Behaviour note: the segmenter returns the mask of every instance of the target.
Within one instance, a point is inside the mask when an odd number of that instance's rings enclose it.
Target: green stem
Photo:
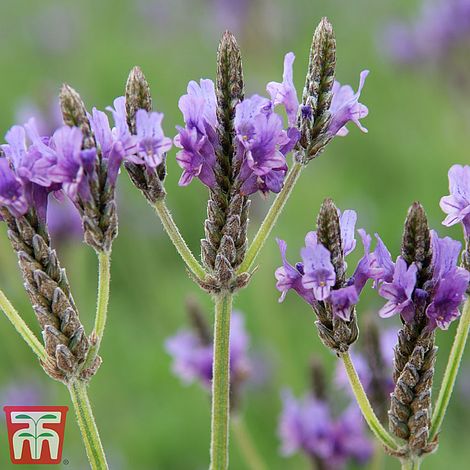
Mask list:
[[[370,470],[382,470],[384,465],[384,451],[383,447],[380,442],[376,442],[375,445],[374,453],[369,467]]]
[[[303,168],[302,164],[295,162],[288,174],[285,180],[283,188],[279,194],[276,197],[266,216],[259,229],[248,250],[245,259],[237,271],[240,273],[249,271],[263,246],[267,238],[270,234],[290,195],[300,175]]]
[[[232,430],[238,446],[248,469],[253,470],[266,470],[267,468],[256,448],[242,416],[240,415],[232,416],[231,424]]]
[[[439,432],[448,407],[456,379],[463,354],[470,329],[470,299],[467,300],[463,308],[462,315],[459,322],[445,372],[432,418],[431,425],[430,436],[429,440],[432,441]]]
[[[85,445],[86,451],[92,470],[107,470],[108,466],[94,418],[87,392],[87,384],[82,381],[78,380],[68,386],[80,431]]]
[[[168,209],[164,200],[163,199],[156,202],[153,206],[159,217],[165,229],[176,249],[189,269],[195,276],[201,280],[205,278],[206,274],[205,270],[196,259],[187,245],[173,219],[171,214]]]
[[[99,351],[106,324],[110,290],[110,273],[111,257],[110,253],[100,252],[98,254],[99,271],[98,276],[98,286],[97,303],[94,330],[94,342],[90,348],[83,369],[92,366]]]
[[[382,425],[375,414],[364,390],[348,352],[344,353],[341,353],[340,356],[344,363],[345,369],[347,374],[354,394],[358,404],[365,419],[371,430],[382,443],[385,446],[394,451],[398,450],[398,446],[393,438]]]
[[[6,316],[23,339],[41,361],[46,362],[47,360],[47,354],[44,347],[33,333],[2,291],[0,289],[0,309],[4,312]]]
[[[402,463],[402,470],[420,470],[421,466],[421,459],[417,459],[415,460],[403,460]]]
[[[229,421],[230,407],[229,403],[230,381],[230,320],[233,294],[228,293],[219,295],[215,300],[214,348],[213,367],[212,394],[211,444],[210,453],[211,461],[210,470],[226,470],[228,465]]]

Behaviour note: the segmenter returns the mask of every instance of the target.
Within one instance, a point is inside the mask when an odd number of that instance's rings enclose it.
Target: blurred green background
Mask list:
[[[361,100],[371,111],[364,124],[370,130],[366,136],[353,127],[348,137],[335,139],[326,152],[306,169],[274,233],[289,242],[289,259],[296,261],[305,233],[312,229],[320,202],[327,196],[333,197],[340,208],[355,208],[359,213],[359,225],[371,233],[378,231],[396,257],[406,210],[415,199],[424,203],[432,226],[459,239],[460,231],[441,228],[440,197],[447,193],[447,171],[451,164],[468,162],[469,134],[468,97],[463,90],[450,88],[446,70],[403,69],[389,62],[377,46],[379,33],[392,15],[406,15],[414,10],[418,2],[315,0],[233,0],[225,14],[219,0],[150,0],[52,1],[5,0],[0,3],[0,129],[2,136],[15,120],[19,106],[27,101],[45,107],[65,81],[80,91],[86,103],[103,109],[122,93],[129,69],[134,65],[141,65],[151,85],[155,108],[165,114],[164,130],[172,138],[182,119],[176,104],[190,79],[214,78],[216,49],[219,37],[227,25],[237,31],[244,58],[247,93],[264,93],[266,82],[281,79],[283,55],[292,50],[296,55],[294,74],[299,93],[303,84],[312,32],[321,17],[327,15],[335,26],[338,49],[337,79],[356,88],[361,69],[371,70]],[[209,401],[206,392],[196,385],[185,387],[170,371],[170,359],[162,347],[165,339],[187,323],[184,302],[186,294],[195,294],[210,315],[211,302],[187,277],[175,251],[150,208],[123,172],[119,181],[120,233],[113,250],[112,287],[109,320],[101,351],[104,362],[89,388],[103,442],[113,469],[170,470],[207,469],[209,434]],[[309,387],[308,362],[313,354],[332,366],[336,359],[319,343],[308,306],[292,294],[280,305],[273,274],[281,259],[272,236],[259,259],[259,269],[250,286],[236,298],[236,307],[245,313],[253,351],[268,358],[269,378],[264,385],[245,393],[243,406],[248,425],[270,469],[306,469],[310,465],[302,455],[287,459],[280,456],[276,427],[281,405],[278,391],[288,385],[299,396]],[[43,404],[70,404],[65,387],[46,378],[33,356],[3,316],[0,320],[0,388],[6,390],[13,383],[41,387]],[[208,191],[197,182],[184,189],[176,186],[180,173],[173,148],[168,157],[167,201],[189,245],[198,253]],[[74,241],[58,247],[63,264],[67,269],[84,325],[91,330],[95,304],[96,260],[91,248]],[[438,452],[425,460],[424,469],[467,469],[470,450],[463,439],[470,417],[463,395],[457,391],[445,423]],[[0,285],[38,335],[39,330],[23,289],[14,255],[2,226],[0,232]],[[73,416],[70,412],[63,458],[69,460],[68,469],[87,469],[84,451]],[[435,389],[440,381],[456,325],[438,334],[439,354]],[[370,288],[359,306],[360,316],[373,315],[383,303]],[[254,233],[270,203],[256,196],[253,201],[250,234]],[[10,468],[5,424],[0,431],[0,468]],[[232,439],[231,469],[246,468]],[[389,459],[386,468],[398,468],[398,463]]]

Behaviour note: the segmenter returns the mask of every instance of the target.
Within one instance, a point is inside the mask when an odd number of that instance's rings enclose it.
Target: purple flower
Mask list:
[[[337,418],[333,417],[328,403],[308,394],[301,399],[297,399],[287,390],[282,393],[283,409],[279,420],[278,431],[281,442],[281,453],[285,456],[289,456],[297,452],[302,451],[310,457],[321,462],[326,469],[337,470],[343,469],[349,458],[363,464],[371,457],[373,449],[372,443],[365,434],[365,427],[359,411],[355,405],[351,405]]]
[[[304,288],[308,290],[313,290],[313,294],[316,300],[323,301],[330,295],[330,290],[334,285],[336,281],[336,277],[334,268],[331,262],[331,256],[329,251],[318,242],[314,247],[308,246],[301,250],[301,256],[303,261],[304,271],[304,275],[302,281]]]
[[[198,380],[205,387],[210,389],[212,378],[213,346],[212,342],[205,342],[196,332],[188,330],[182,330],[174,336],[167,339],[165,343],[166,351],[173,357],[173,371],[184,383],[191,383]],[[231,321],[230,332],[230,365],[232,381],[245,379],[250,375],[251,364],[248,356],[249,338],[246,332],[243,317],[240,312],[233,312]]]
[[[351,311],[351,307],[359,302],[359,297],[358,292],[355,286],[351,285],[331,292],[330,301],[333,308],[333,311],[336,316],[346,321],[350,320]]]
[[[386,318],[398,313],[409,323],[413,320],[415,309],[412,299],[412,295],[416,284],[417,268],[414,263],[408,267],[403,258],[398,257],[396,263],[392,282],[386,282],[381,285],[379,289],[379,294],[389,301],[380,309],[379,314],[382,318]]]
[[[300,262],[294,267],[287,261],[286,256],[287,245],[285,241],[277,238],[277,242],[281,253],[281,257],[283,262],[283,266],[276,269],[275,276],[277,280],[276,287],[281,293],[280,302],[284,300],[287,293],[290,289],[294,290],[311,305],[315,300],[312,292],[304,287],[302,279],[304,273],[303,266]]]
[[[145,110],[141,109],[136,112],[136,132],[138,143],[138,150],[137,154],[148,167],[155,168],[162,163],[165,155],[172,145],[171,139],[164,136],[162,127],[163,113],[149,112]]]
[[[284,300],[288,290],[293,289],[312,306],[315,301],[322,301],[330,304],[335,315],[349,322],[352,307],[358,302],[359,296],[368,280],[372,277],[370,246],[371,238],[364,230],[358,229],[364,248],[364,253],[351,277],[343,287],[336,287],[336,275],[334,267],[331,261],[331,254],[318,240],[316,232],[309,232],[305,238],[305,246],[301,251],[302,262],[293,266],[288,263],[285,255],[287,247],[284,241],[278,240],[283,266],[277,269],[275,273],[277,281],[276,287],[281,293],[280,301]],[[351,253],[356,245],[354,234],[357,217],[355,211],[347,210],[340,214],[340,228],[344,255]]]
[[[442,197],[440,201],[440,207],[448,215],[442,223],[446,226],[451,226],[461,221],[464,228],[466,237],[470,237],[470,166],[453,165],[448,172],[450,195]]]
[[[391,255],[379,235],[376,232],[375,236],[377,240],[377,244],[375,249],[371,256],[371,269],[372,275],[371,277],[375,280],[374,287],[376,287],[382,282],[392,282],[395,266],[392,260]]]
[[[294,127],[296,125],[297,115],[299,107],[299,103],[296,90],[293,81],[293,63],[295,59],[294,53],[290,52],[285,55],[284,62],[283,83],[272,82],[268,83],[267,90],[270,96],[274,106],[282,104],[285,108],[288,119],[288,123],[290,127]]]
[[[333,135],[345,136],[349,132],[345,125],[351,121],[363,132],[367,132],[367,129],[363,127],[359,120],[368,115],[368,108],[359,102],[360,95],[366,79],[369,73],[368,69],[360,73],[360,80],[358,90],[355,94],[352,87],[348,85],[341,86],[339,82],[335,81],[332,91],[333,96],[330,108],[331,119],[328,132]]]
[[[426,310],[426,314],[429,320],[428,327],[432,329],[438,327],[444,330],[448,328],[451,322],[460,316],[459,305],[463,302],[470,278],[470,273],[464,268],[457,267],[457,263],[461,248],[460,242],[454,240],[449,237],[439,238],[436,232],[432,230],[433,262],[433,276],[432,280],[433,284],[431,301]]]
[[[242,183],[240,191],[246,196],[259,190],[263,192],[279,192],[282,188],[284,178],[288,168],[285,157],[281,150],[284,147],[290,147],[288,135],[284,129],[281,117],[273,112],[273,106],[269,100],[257,95],[252,96],[237,105],[234,124],[237,140],[237,159],[241,160],[240,179]]]
[[[11,212],[13,216],[18,217],[25,214],[28,210],[29,206],[25,196],[24,187],[22,182],[15,174],[11,168],[7,158],[0,158],[0,205],[7,208]]]
[[[216,100],[214,84],[211,80],[201,78],[200,85],[193,81],[188,84],[187,94],[182,96],[179,101],[179,107],[182,112],[186,127],[177,127],[179,133],[174,140],[175,147],[183,149],[176,154],[176,159],[183,172],[179,182],[180,186],[186,186],[197,176],[202,183],[211,188],[215,185],[214,167],[216,162],[216,156],[215,152],[218,147],[216,128],[217,123],[216,112]]]
[[[458,268],[441,279],[433,296],[433,300],[426,309],[426,314],[429,320],[428,326],[432,329],[438,327],[444,330],[448,329],[449,324],[460,316],[459,306],[465,298],[465,293],[468,287],[470,277],[470,273],[462,268]]]
[[[50,169],[51,180],[62,184],[63,190],[72,201],[76,202],[78,197],[84,199],[88,199],[90,195],[85,172],[87,170],[92,171],[96,155],[96,149],[82,150],[82,144],[83,136],[81,130],[76,127],[63,126],[56,131],[52,137],[51,144],[55,151],[57,156],[57,164]]]

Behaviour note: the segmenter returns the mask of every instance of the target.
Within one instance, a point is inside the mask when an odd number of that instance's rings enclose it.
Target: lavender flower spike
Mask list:
[[[294,127],[296,125],[297,115],[299,107],[299,103],[296,90],[293,81],[293,63],[295,59],[294,52],[290,52],[285,55],[284,62],[283,83],[278,83],[273,81],[268,83],[266,88],[270,96],[274,106],[282,104],[285,108],[288,119],[288,123],[290,127]]]
[[[470,236],[470,166],[453,165],[448,172],[450,195],[442,197],[440,201],[440,206],[443,211],[448,214],[442,223],[446,226],[451,226],[459,222],[463,224],[466,237]]]
[[[360,95],[369,72],[368,70],[363,70],[360,75],[360,80],[358,90],[355,94],[352,87],[348,85],[341,86],[339,82],[335,81],[332,91],[333,96],[330,108],[331,120],[328,131],[331,135],[346,136],[349,132],[345,125],[351,121],[363,132],[367,132],[366,128],[361,125],[360,120],[368,115],[368,108],[359,102]]]
[[[315,247],[306,247],[301,250],[301,254],[304,265],[305,274],[302,281],[305,289],[313,289],[313,293],[316,299],[321,301],[326,299],[329,296],[331,287],[335,286],[336,278],[335,271],[331,261],[331,256],[329,251],[322,245],[318,243]]]

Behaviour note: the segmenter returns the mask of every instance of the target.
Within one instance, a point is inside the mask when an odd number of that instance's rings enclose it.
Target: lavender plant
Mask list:
[[[46,374],[68,386],[91,467],[95,469],[107,469],[108,465],[93,416],[87,393],[88,384],[102,362],[99,351],[105,328],[108,307],[112,242],[117,235],[118,225],[115,198],[115,187],[120,165],[125,158],[136,162],[135,152],[141,143],[148,141],[147,135],[132,137],[127,129],[124,97],[115,100],[115,109],[111,109],[115,119],[115,126],[112,131],[106,114],[94,108],[89,115],[77,91],[64,84],[60,96],[61,108],[65,125],[60,127],[50,136],[40,136],[33,118],[23,126],[14,125],[5,136],[7,143],[1,146],[0,167],[0,214],[6,225],[8,236],[17,255],[26,290],[42,330],[43,346],[1,291],[0,307],[39,359]],[[85,242],[96,251],[99,264],[98,295],[94,329],[88,336],[81,322],[65,271],[61,266],[49,234],[47,211],[50,195],[66,194],[80,214]],[[148,131],[161,132],[161,116],[143,111],[140,116]],[[170,145],[169,139],[164,139],[166,146]]]
[[[212,394],[211,470],[222,470],[228,467],[228,451],[230,396],[230,321],[234,294],[247,286],[253,273],[251,269],[258,254],[275,223],[305,166],[322,152],[334,136],[347,134],[346,124],[351,120],[364,130],[359,120],[367,115],[367,108],[358,102],[368,71],[362,72],[358,93],[334,81],[336,48],[333,30],[327,19],[322,19],[313,37],[305,86],[300,104],[294,87],[292,69],[294,53],[285,56],[283,82],[269,82],[267,89],[270,98],[254,95],[245,99],[243,71],[240,50],[233,35],[226,31],[218,48],[216,80],[202,79],[199,83],[190,81],[186,94],[180,98],[179,107],[183,115],[184,127],[179,127],[174,143],[179,149],[176,159],[183,171],[179,184],[184,187],[196,178],[210,190],[203,238],[201,242],[201,264],[192,254],[172,218],[165,201],[164,177],[166,172],[164,159],[148,159],[148,141],[139,150],[136,160],[128,159],[125,166],[133,182],[156,211],[194,281],[212,296],[215,306]],[[131,134],[139,136],[142,112],[151,110],[151,99],[148,84],[140,69],[134,67],[129,77],[126,90],[127,120]],[[248,245],[247,236],[250,196],[259,192],[265,195],[273,191],[277,196],[252,242]],[[287,113],[287,127],[275,110],[281,104]],[[289,170],[286,156],[293,151],[293,162]]]
[[[449,173],[451,195],[441,199],[441,206],[448,215],[443,225],[463,224],[467,246],[462,258],[464,267],[457,266],[462,244],[448,237],[440,238],[436,232],[429,229],[425,211],[418,202],[410,207],[405,223],[400,256],[394,261],[380,237],[376,235],[377,245],[374,251],[370,252],[371,237],[362,229],[358,230],[364,246],[364,254],[351,277],[347,278],[344,258],[355,246],[354,230],[356,219],[355,211],[340,212],[329,199],[323,203],[317,221],[317,231],[306,234],[306,247],[301,250],[302,262],[292,266],[286,259],[286,243],[279,239],[283,266],[276,271],[277,285],[282,301],[289,290],[294,290],[311,306],[317,318],[316,323],[320,339],[342,359],[353,391],[365,419],[376,436],[390,454],[400,458],[404,469],[419,469],[424,457],[437,449],[439,432],[450,398],[469,328],[469,303],[465,305],[437,401],[433,411],[431,397],[437,348],[435,344],[435,332],[437,328],[444,330],[461,315],[459,308],[468,289],[470,277],[468,270],[468,210],[470,198],[470,167],[455,165]],[[378,313],[383,319],[398,314],[402,323],[394,353],[393,376],[393,390],[390,396],[388,415],[390,434],[375,414],[349,353],[350,346],[357,340],[358,332],[356,309],[360,294],[369,279],[374,281],[374,287],[387,302]],[[371,350],[372,357],[380,362],[376,339],[375,352]],[[377,402],[375,391],[366,388]],[[378,403],[384,405],[384,392]],[[387,384],[382,377],[382,391]]]

